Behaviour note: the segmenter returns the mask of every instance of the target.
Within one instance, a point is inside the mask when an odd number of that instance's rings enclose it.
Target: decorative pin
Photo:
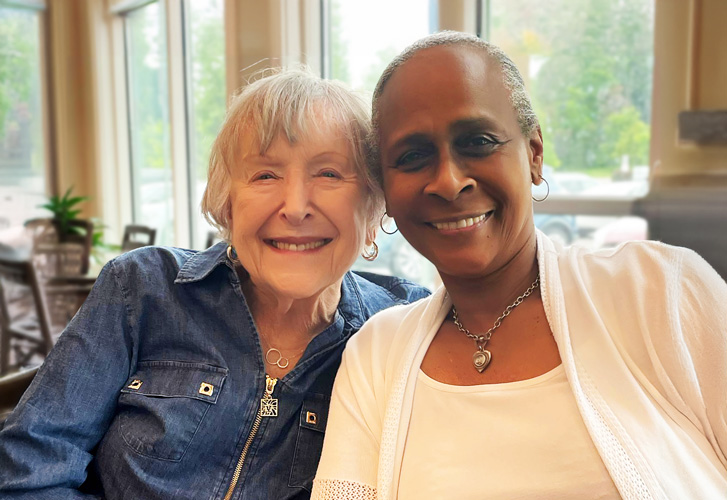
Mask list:
[[[473,354],[473,364],[480,374],[486,369],[492,359],[491,352],[487,350],[479,350]]]
[[[278,400],[273,398],[262,398],[261,401],[261,406],[260,411],[262,417],[278,417]]]

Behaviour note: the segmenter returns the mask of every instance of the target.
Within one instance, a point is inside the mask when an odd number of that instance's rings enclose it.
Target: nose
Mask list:
[[[299,224],[312,214],[310,186],[303,179],[298,176],[290,176],[285,182],[283,193],[284,198],[280,212],[280,215],[290,223],[295,225]]]
[[[433,175],[424,189],[425,194],[436,196],[449,201],[454,201],[464,192],[471,189],[475,186],[475,181],[470,177],[465,169],[449,153],[442,154],[436,167],[433,171]]]

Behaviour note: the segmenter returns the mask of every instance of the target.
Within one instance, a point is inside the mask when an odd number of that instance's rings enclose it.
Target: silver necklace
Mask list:
[[[452,306],[453,320],[459,331],[475,341],[477,349],[472,357],[474,367],[481,373],[487,368],[492,358],[491,352],[485,348],[495,330],[500,327],[503,320],[510,314],[512,310],[523,302],[525,298],[531,295],[535,289],[539,286],[539,275],[535,280],[522,295],[518,296],[516,300],[506,308],[502,314],[488,331],[480,335],[473,334],[467,329],[462,324],[459,320],[457,311],[454,305]]]

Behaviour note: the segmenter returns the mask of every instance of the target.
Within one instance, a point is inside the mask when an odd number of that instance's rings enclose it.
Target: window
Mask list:
[[[125,20],[128,101],[129,105],[129,130],[131,154],[133,217],[134,222],[157,228],[157,243],[169,245],[174,244],[174,205],[170,151],[170,133],[167,48],[166,16],[162,3],[155,2],[128,13]]]
[[[329,54],[324,64],[324,76],[343,81],[356,89],[372,93],[381,74],[393,57],[414,41],[437,30],[437,2],[429,0],[371,0],[364,2],[351,2],[343,0],[329,0],[326,25],[328,45],[323,52]],[[372,262],[359,258],[352,268],[359,270],[401,276],[432,288],[438,283],[438,276],[432,264],[418,254],[398,231],[391,236],[379,231],[376,242],[379,248],[379,257]],[[372,36],[372,26],[386,36]],[[387,230],[392,231],[396,227],[392,224]]]
[[[645,195],[649,187],[649,158],[653,60],[654,0],[554,0],[546,3],[528,0],[484,0],[484,24],[490,40],[510,55],[522,73],[541,124],[545,146],[545,177],[549,182],[551,195],[565,197],[632,199]],[[535,220],[542,230],[565,242],[595,246],[612,245],[628,239],[645,239],[647,235],[646,221],[636,218],[575,216],[573,230],[569,235],[562,224],[547,226],[547,221],[557,217],[563,221],[573,215],[538,214]]]
[[[225,56],[223,18],[223,0],[167,0],[149,3],[124,13],[127,89],[131,179],[132,217],[134,222],[157,228],[157,244],[204,248],[211,229],[201,217],[199,206],[206,183],[206,176],[210,147],[223,120],[226,107]]]
[[[44,89],[41,78],[43,65],[41,22],[41,12],[37,10],[0,6],[0,230],[13,226],[20,226],[28,218],[45,215],[45,211],[37,207],[46,200],[47,183],[43,109]]]
[[[214,231],[203,218],[199,209],[203,192],[206,186],[208,164],[210,149],[224,118],[226,107],[225,68],[225,46],[223,24],[223,0],[195,0],[187,2],[188,10],[186,31],[189,48],[188,76],[189,140],[190,183],[192,234],[192,243],[195,248],[204,248],[210,232]]]

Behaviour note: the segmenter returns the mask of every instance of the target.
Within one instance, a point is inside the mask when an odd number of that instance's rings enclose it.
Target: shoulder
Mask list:
[[[445,289],[441,288],[434,294],[410,304],[400,304],[381,311],[372,316],[363,326],[349,341],[346,348],[348,357],[352,356],[377,359],[391,358],[396,359],[410,343],[424,336],[433,324],[433,318],[440,312],[445,296]]]
[[[117,286],[132,291],[142,288],[148,291],[155,288],[164,289],[172,286],[178,274],[188,260],[198,253],[196,251],[172,247],[152,246],[147,246],[127,252],[113,259],[106,264],[99,275],[96,283],[98,285],[112,281]]]
[[[561,272],[571,271],[577,273],[582,279],[598,281],[607,280],[612,282],[659,283],[666,285],[675,285],[678,280],[686,278],[700,282],[708,282],[723,281],[712,267],[697,253],[689,249],[670,245],[655,241],[632,241],[610,249],[593,250],[576,247],[572,247],[561,250],[559,254],[559,265]]]
[[[394,276],[386,276],[368,272],[356,271],[352,271],[352,275],[364,293],[385,293],[394,303],[403,304],[413,302],[430,295],[431,293],[428,289],[424,287],[405,279]]]

